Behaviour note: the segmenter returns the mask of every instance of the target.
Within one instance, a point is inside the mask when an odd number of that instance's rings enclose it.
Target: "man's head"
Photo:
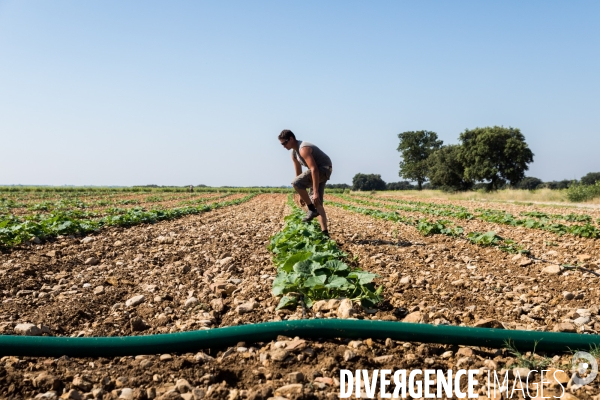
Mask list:
[[[294,134],[291,130],[286,129],[281,132],[278,137],[279,140],[282,145],[283,146],[288,150],[294,147],[297,143],[296,138]]]

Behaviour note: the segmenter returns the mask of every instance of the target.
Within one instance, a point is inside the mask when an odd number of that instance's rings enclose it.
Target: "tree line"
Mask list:
[[[593,185],[600,180],[600,172],[590,173],[581,178],[580,182],[568,180],[545,182],[538,178],[524,176],[529,164],[533,162],[534,155],[525,140],[524,136],[518,128],[495,126],[464,130],[459,136],[457,144],[444,145],[435,132],[423,130],[419,131],[408,131],[398,134],[400,142],[397,149],[401,156],[399,176],[406,180],[399,182],[385,183],[379,174],[356,174],[353,179],[352,186],[344,184],[327,184],[331,188],[361,190],[405,190],[429,188],[450,191],[463,191],[477,189],[492,191],[508,187],[532,190],[546,187],[552,189],[566,189],[574,185]]]

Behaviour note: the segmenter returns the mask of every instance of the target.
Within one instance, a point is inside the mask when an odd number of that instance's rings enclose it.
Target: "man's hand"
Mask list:
[[[318,192],[315,192],[312,197],[313,204],[316,206],[320,205],[321,204],[321,200]]]

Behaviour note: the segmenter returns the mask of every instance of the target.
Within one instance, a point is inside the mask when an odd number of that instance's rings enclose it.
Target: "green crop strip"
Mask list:
[[[169,209],[159,209],[145,210],[138,208],[128,209],[117,215],[110,215],[97,219],[83,219],[81,215],[70,212],[63,212],[41,216],[33,216],[28,219],[21,219],[12,215],[0,217],[0,246],[11,247],[31,240],[35,237],[42,239],[63,235],[69,235],[84,234],[98,230],[106,226],[121,226],[126,227],[146,223],[154,223],[159,221],[176,219],[184,216],[197,214],[224,207],[243,203],[257,195],[253,193],[239,199],[195,206],[181,207]]]
[[[434,221],[430,221],[425,219],[415,220],[414,218],[402,216],[395,212],[387,212],[344,204],[328,201],[327,204],[332,205],[350,211],[381,219],[403,223],[407,225],[415,227],[424,236],[428,236],[436,234],[441,234],[453,237],[463,237],[464,231],[462,227],[453,224],[449,221],[442,220]],[[529,250],[516,244],[516,242],[510,239],[505,239],[495,234],[495,232],[491,231],[484,234],[477,232],[466,233],[465,238],[474,244],[484,246],[493,246],[505,252],[529,254]],[[483,234],[484,238],[480,238]]]
[[[455,218],[469,220],[474,218],[473,214],[469,213],[466,209],[459,207],[455,209],[447,207],[439,208],[427,203],[422,203],[416,206],[406,206],[392,205],[376,202],[358,199],[352,196],[338,195],[340,198],[360,204],[381,207],[389,209],[406,211],[407,212],[419,212],[425,214],[436,216],[454,217]]]
[[[309,224],[302,223],[303,211],[293,203],[292,194],[288,198],[288,204],[292,209],[292,213],[285,217],[285,226],[283,230],[272,237],[267,247],[274,255],[273,260],[277,268],[277,276],[273,283],[272,293],[276,296],[282,296],[277,309],[285,307],[295,308],[300,300],[308,307],[312,307],[313,302],[318,300],[339,298],[343,297],[356,301],[360,300],[362,304],[372,306],[381,302],[383,285],[376,289],[373,281],[378,275],[358,269],[352,268],[344,262],[347,255],[338,248],[335,242],[322,234],[316,220]]]
[[[464,207],[444,205],[442,206],[430,203],[412,202],[401,200],[384,200],[388,201],[406,203],[418,203],[421,205],[412,207],[406,206],[392,206],[388,204],[362,200],[358,199],[354,196],[348,196],[340,195],[341,198],[361,204],[392,209],[397,209],[409,212],[419,212],[425,214],[437,216],[445,216],[460,219],[477,219],[488,222],[514,226],[520,226],[531,229],[535,229],[547,231],[558,235],[571,234],[578,237],[589,238],[600,238],[600,230],[594,226],[589,221],[584,225],[566,225],[558,223],[553,223],[546,218],[538,219],[531,218],[523,219],[516,218],[511,214],[503,211],[491,209],[475,209],[479,214],[474,215],[467,211]],[[584,216],[573,214],[562,216],[566,220],[574,221],[578,218],[587,221]],[[362,196],[368,198],[373,198],[368,196]]]

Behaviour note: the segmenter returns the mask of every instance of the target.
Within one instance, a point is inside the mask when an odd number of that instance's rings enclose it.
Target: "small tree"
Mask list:
[[[418,190],[422,190],[422,184],[426,181],[428,173],[428,164],[427,160],[431,153],[438,149],[442,146],[443,141],[439,140],[435,132],[427,131],[409,131],[398,134],[400,143],[397,149],[401,154],[402,158],[400,165],[399,176],[417,182]]]
[[[458,158],[458,154],[460,150],[460,146],[456,145],[447,145],[432,153],[428,159],[429,169],[429,173],[428,177],[431,185],[438,187],[445,191],[462,191],[469,190],[473,185],[472,181],[465,179],[464,174],[465,168]]]
[[[459,137],[461,144],[458,159],[465,167],[465,178],[474,181],[489,181],[487,186],[488,190],[496,190],[508,181],[514,186],[523,179],[529,163],[533,162],[533,154],[525,141],[525,137],[518,128],[491,127],[477,128],[470,130],[465,130]]]
[[[386,190],[386,183],[381,179],[381,175],[377,174],[365,174],[357,173],[353,178],[353,190],[369,191],[376,190]]]
[[[584,185],[593,185],[597,182],[600,181],[600,172],[590,172],[581,178],[580,182]]]
[[[529,190],[534,190],[544,186],[544,184],[542,180],[538,178],[532,177],[526,177],[514,186],[518,189]]]

